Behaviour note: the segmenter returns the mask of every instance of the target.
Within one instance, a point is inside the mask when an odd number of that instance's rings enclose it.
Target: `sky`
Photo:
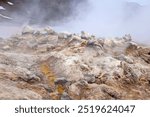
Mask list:
[[[134,41],[142,43],[150,43],[150,31],[149,33],[150,27],[150,0],[89,0],[89,3],[84,6],[78,6],[78,12],[77,11],[76,17],[75,17],[69,21],[66,21],[66,23],[59,23],[61,24],[56,26],[53,28],[57,31],[65,32],[80,33],[82,30],[95,35],[98,37],[121,37],[125,35],[126,34],[131,34],[132,37]],[[19,28],[17,27],[13,27],[15,28],[9,26],[9,30],[8,27],[0,27],[0,36],[3,35],[8,36],[12,33],[18,32]],[[128,8],[124,5],[128,2],[134,2],[139,4],[133,4],[131,3]],[[133,11],[134,7],[140,7],[140,10],[134,10]],[[1,31],[4,29],[8,31],[6,32]],[[73,6],[76,7],[77,7],[77,6]]]
[[[142,43],[150,43],[150,32],[149,34],[150,26],[150,12],[149,14],[150,8],[150,1],[148,0],[89,0],[89,6],[85,8],[78,8],[80,9],[80,13],[79,17],[73,20],[72,21],[61,26],[56,27],[56,29],[63,31],[64,30],[72,32],[76,32],[78,33],[82,30],[83,30],[90,33],[100,37],[120,37],[125,35],[126,34],[131,34],[133,40]],[[135,12],[135,14],[130,8],[128,12],[124,6],[125,2],[135,2],[142,6],[142,10],[139,12]],[[132,13],[133,12],[133,16],[127,16]]]
[[[142,5],[145,5],[150,4],[150,1],[148,0],[128,0],[126,1],[132,2],[136,2]],[[97,0],[97,1],[98,1],[99,0]]]

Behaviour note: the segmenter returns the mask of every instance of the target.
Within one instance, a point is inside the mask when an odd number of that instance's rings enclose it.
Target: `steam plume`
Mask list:
[[[8,0],[0,0],[0,2],[1,6],[6,10],[0,10],[1,16],[5,16],[6,17],[1,17],[0,21],[6,21],[6,20],[10,21],[14,23],[18,23],[27,22],[30,24],[42,24],[40,25],[46,24],[50,24],[52,25],[66,20],[75,14],[77,12],[75,12],[78,5],[88,0]],[[11,19],[13,20],[10,20]]]

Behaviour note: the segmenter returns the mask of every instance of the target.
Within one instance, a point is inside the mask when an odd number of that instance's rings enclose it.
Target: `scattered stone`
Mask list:
[[[89,99],[94,100],[111,99],[150,99],[150,50],[149,46],[141,45],[131,41],[131,35],[125,35],[125,37],[108,39],[102,38],[98,38],[83,31],[82,30],[81,35],[75,34],[65,33],[67,32],[59,33],[55,32],[51,27],[39,30],[34,29],[30,26],[26,26],[23,30],[21,35],[19,34],[6,40],[0,40],[0,99],[44,99],[67,100],[85,100]]]
[[[15,69],[15,73],[17,77],[27,82],[36,81],[40,81],[40,78],[33,73],[27,69],[26,68],[16,67]]]
[[[132,38],[130,34],[126,34],[123,38],[124,40],[130,42],[128,41],[132,41]]]
[[[67,82],[66,78],[59,78],[55,80],[55,84],[58,85],[58,84],[63,85],[65,85],[68,81]]]
[[[86,74],[85,73],[84,78],[88,83],[94,83],[96,80],[94,75],[92,74]]]
[[[83,31],[81,31],[81,38],[84,39],[89,40],[91,37],[89,34]]]
[[[55,31],[50,27],[48,27],[44,29],[45,33],[46,31],[48,35],[49,34],[54,35],[55,33]]]
[[[59,39],[67,39],[72,37],[72,34],[65,32],[63,33],[59,33],[58,36]]]
[[[61,97],[61,100],[71,100],[71,99],[67,93],[65,92],[64,92]]]
[[[119,61],[124,61],[130,64],[133,64],[134,62],[132,58],[124,55],[122,54],[114,58],[121,60]]]
[[[29,26],[25,26],[22,31],[23,36],[25,34],[33,34],[35,30],[31,27]]]
[[[3,47],[3,50],[10,50],[10,46],[7,45]]]

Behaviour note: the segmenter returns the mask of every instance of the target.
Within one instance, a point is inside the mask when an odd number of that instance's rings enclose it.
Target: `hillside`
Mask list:
[[[108,100],[113,99],[150,99],[150,47],[138,44],[132,41],[130,35],[125,35],[124,37],[108,39],[102,38],[98,38],[82,31],[81,34],[59,33],[55,31],[49,27],[44,29],[36,30],[31,27],[27,26],[23,29],[22,33],[11,37],[7,39],[0,39],[0,99],[63,99],[73,99],[71,100],[79,99],[98,99],[96,100],[104,99]]]

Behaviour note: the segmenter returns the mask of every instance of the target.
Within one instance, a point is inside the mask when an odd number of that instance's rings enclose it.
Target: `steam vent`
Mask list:
[[[50,27],[42,29],[35,29],[29,26],[23,27],[22,33],[11,37],[7,39],[0,39],[0,99],[35,99],[42,100],[40,99],[57,100],[89,100],[94,99],[99,100],[104,99],[108,100],[113,99],[113,100],[128,99],[150,99],[150,47],[148,46],[138,44],[132,41],[131,35],[125,35],[124,37],[108,39],[106,38],[98,38],[83,31],[79,34],[63,33],[59,33],[55,31]]]

